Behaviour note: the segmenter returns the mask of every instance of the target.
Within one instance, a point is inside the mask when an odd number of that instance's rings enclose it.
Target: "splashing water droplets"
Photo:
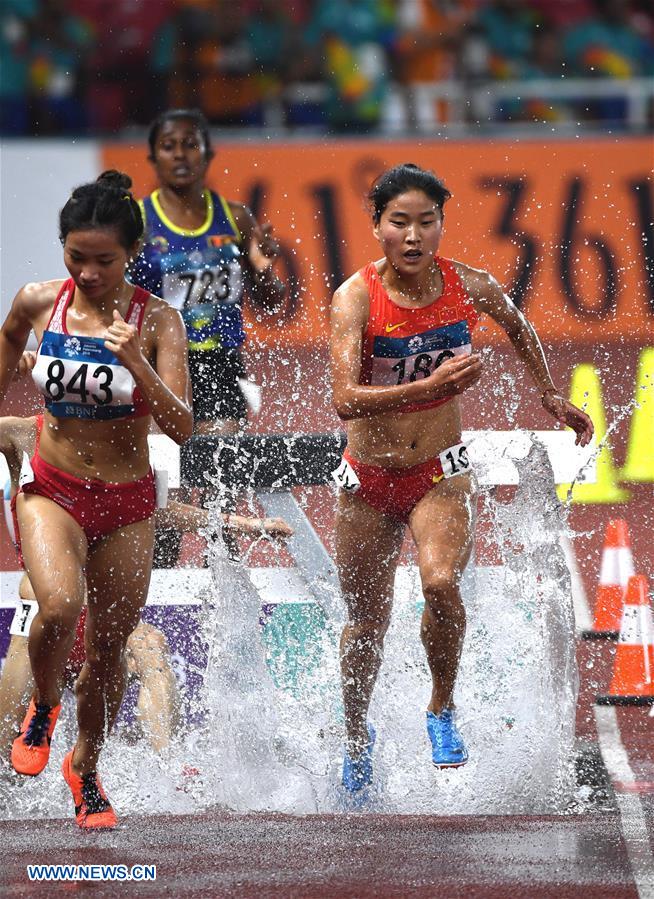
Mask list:
[[[338,660],[339,603],[281,603],[271,612],[265,608],[244,564],[230,560],[222,536],[217,501],[207,530],[213,587],[198,615],[207,658],[201,695],[195,700],[191,728],[158,758],[144,740],[130,747],[114,735],[109,739],[100,766],[103,781],[117,811],[182,813],[220,806],[239,811],[277,811],[298,814],[347,810],[429,814],[538,814],[567,811],[574,798],[573,744],[577,685],[570,579],[559,541],[566,527],[545,448],[534,441],[526,459],[517,462],[520,480],[511,502],[485,491],[477,525],[480,536],[493,543],[502,565],[467,567],[462,584],[468,624],[455,697],[459,724],[471,755],[467,766],[456,770],[434,770],[424,723],[431,681],[419,637],[421,594],[416,568],[400,568],[396,582],[396,601],[385,647],[385,656],[369,713],[378,733],[374,756],[375,783],[354,807],[339,785],[344,731]],[[21,785],[0,786],[0,805],[14,818],[70,815],[69,799],[58,769],[65,748],[72,745],[74,726],[70,707],[53,742],[53,758],[41,778]],[[314,595],[327,597],[330,585],[315,578]],[[181,771],[196,772],[183,782]]]
[[[379,733],[375,754],[375,785],[361,808],[378,811],[404,813],[541,813],[566,810],[575,788],[572,766],[577,681],[569,574],[558,542],[564,527],[546,451],[535,443],[527,459],[519,463],[520,483],[512,503],[501,503],[488,496],[485,512],[504,565],[467,569],[462,587],[469,617],[456,697],[460,723],[471,753],[466,768],[438,772],[431,766],[424,713],[431,685],[419,637],[420,587],[415,569],[399,570],[396,586],[396,602],[385,648],[385,657],[369,714]],[[202,750],[206,766],[213,771],[213,800],[239,811],[267,809],[300,814],[348,809],[339,784],[344,728],[340,695],[337,640],[341,622],[329,621],[318,606],[307,604],[303,632],[287,628],[284,642],[266,636],[279,614],[278,629],[288,609],[279,605],[260,632],[259,599],[244,568],[213,552],[211,563],[217,591],[216,606],[206,624],[211,653],[205,685],[205,702],[211,710],[211,736]],[[301,654],[318,659],[313,666],[296,663]]]

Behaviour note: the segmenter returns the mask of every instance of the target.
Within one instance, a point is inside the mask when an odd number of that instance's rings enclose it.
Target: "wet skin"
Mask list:
[[[165,214],[177,227],[190,231],[200,229],[207,219],[207,207],[205,194],[207,175],[212,156],[207,150],[202,133],[191,120],[173,119],[163,122],[155,141],[154,152],[150,159],[155,169],[160,186],[159,201]],[[253,300],[258,307],[269,312],[277,311],[284,299],[284,286],[273,274],[272,267],[279,254],[279,247],[272,235],[272,226],[268,223],[258,224],[249,208],[240,203],[226,201],[240,233],[243,269]],[[233,434],[241,430],[242,424],[237,418],[212,421],[196,421],[195,433],[210,434]]]
[[[363,338],[368,321],[369,301],[366,283],[358,272],[341,286],[334,295],[331,313],[331,347],[335,407],[347,425],[349,453],[360,462],[391,468],[405,468],[423,463],[461,441],[460,394],[476,385],[482,374],[481,358],[474,354],[447,360],[426,378],[398,386],[380,387],[360,385]],[[349,619],[341,637],[341,666],[349,750],[356,755],[367,742],[366,716],[382,656],[383,642],[390,618],[394,577],[405,528],[401,522],[375,511],[354,494],[341,493],[337,517],[337,563]],[[432,677],[432,694],[428,709],[436,713],[453,706],[453,692],[465,630],[465,613],[458,585],[471,551],[474,492],[472,477],[464,475],[439,483],[414,506],[408,522],[416,546],[425,604],[421,632]],[[434,257],[439,248],[443,226],[442,212],[422,190],[410,190],[391,199],[372,229],[385,254],[375,265],[390,299],[401,308],[424,308],[440,299],[444,280]],[[557,393],[534,329],[489,274],[455,262],[455,268],[477,312],[489,315],[505,330],[543,396],[543,406],[556,419],[573,427],[582,446],[591,440],[593,429],[589,418]],[[451,400],[439,407],[403,414],[404,407],[441,398]]]
[[[79,734],[73,757],[73,769],[80,774],[95,770],[101,748],[119,707],[125,684],[124,645],[137,624],[147,595],[151,569],[154,527],[151,519],[120,528],[90,547],[82,529],[67,511],[43,496],[19,494],[16,505],[26,571],[40,607],[29,633],[29,651],[37,701],[52,706],[59,703],[63,671],[74,640],[76,623],[88,588],[88,615],[86,627],[86,661],[77,685]],[[141,334],[124,320],[134,289],[124,278],[127,264],[138,248],[121,246],[118,234],[110,228],[70,232],[64,242],[64,260],[76,287],[65,320],[70,333],[104,338],[105,345],[130,372],[153,413],[139,418],[98,422],[56,418],[45,412],[39,451],[44,460],[77,477],[119,482],[135,481],[146,474],[149,467],[147,437],[152,416],[165,434],[180,443],[192,435],[192,419],[189,401],[185,330],[179,314],[157,298],[148,299]],[[18,293],[0,336],[0,393],[3,397],[31,329],[40,342],[62,284],[61,280],[27,285]]]

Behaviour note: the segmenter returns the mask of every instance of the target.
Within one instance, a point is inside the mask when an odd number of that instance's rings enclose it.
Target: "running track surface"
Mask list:
[[[3,873],[0,877],[3,897],[64,894],[114,896],[124,892],[135,895],[189,897],[291,897],[321,899],[384,897],[442,897],[457,899],[534,896],[561,899],[582,896],[611,899],[638,897],[615,813],[564,818],[478,817],[474,818],[360,815],[296,817],[277,815],[234,815],[218,813],[196,817],[154,817],[125,820],[117,831],[91,835],[79,833],[72,822],[40,822],[38,829],[23,822],[2,825]],[[118,886],[114,884],[27,884],[26,865],[45,862],[52,864],[157,864],[157,882]]]
[[[440,897],[499,897],[512,893],[517,897],[654,897],[652,866],[654,823],[654,719],[647,708],[619,708],[615,710],[617,730],[631,770],[626,782],[614,778],[597,812],[566,817],[432,817],[361,815],[295,817],[216,813],[194,817],[123,818],[119,830],[109,834],[80,834],[72,820],[39,822],[37,827],[20,822],[0,822],[0,896],[24,896],[69,893],[114,896],[121,890],[136,895],[278,897]],[[572,506],[570,521],[578,535],[574,545],[588,599],[594,602],[605,523],[613,516],[628,520],[637,569],[654,579],[652,484],[631,487],[632,501],[626,506]],[[284,432],[333,431],[337,426],[322,385],[325,357],[319,350],[309,355],[287,354],[292,371],[302,372],[307,391],[301,408],[289,396],[297,388],[286,366],[281,379],[266,359],[255,362],[252,370],[265,371],[269,399],[257,430]],[[496,370],[514,375],[522,401],[515,417],[486,389],[465,400],[466,428],[546,428],[551,426],[507,351],[494,348],[491,359]],[[25,865],[39,862],[56,863],[157,864],[156,884],[29,886]],[[622,406],[633,397],[633,383],[625,384],[624,372],[636,372],[637,347],[592,346],[572,353],[561,348],[549,353],[556,382],[567,385],[573,363],[593,361],[602,373],[606,406]],[[615,651],[615,644],[580,642],[577,650],[582,683],[576,724],[579,738],[591,749],[598,744],[593,697],[609,683]],[[636,796],[644,829],[636,842],[625,811],[624,798],[629,802]],[[623,464],[629,423],[625,419],[616,430],[613,444],[616,465]],[[15,387],[5,414],[30,414]],[[643,862],[637,887],[633,875],[634,852]],[[616,350],[622,359],[619,373],[608,366]],[[330,522],[325,522],[321,534],[329,548]]]

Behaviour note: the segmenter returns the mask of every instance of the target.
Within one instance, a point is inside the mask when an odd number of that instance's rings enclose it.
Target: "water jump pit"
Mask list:
[[[490,566],[472,560],[462,578],[468,625],[455,698],[471,761],[462,769],[438,772],[432,767],[423,717],[431,684],[419,637],[421,594],[416,567],[408,563],[397,571],[394,612],[370,715],[378,731],[374,785],[353,801],[340,787],[344,725],[340,694],[337,645],[343,620],[334,565],[292,489],[298,484],[318,486],[323,503],[333,508],[335,493],[325,482],[341,447],[338,436],[246,438],[239,443],[198,437],[188,454],[176,460],[169,446],[158,445],[154,457],[165,460],[171,483],[200,484],[218,451],[221,473],[238,472],[238,490],[252,490],[267,513],[283,515],[296,531],[287,549],[295,565],[290,568],[251,568],[229,559],[220,539],[209,546],[209,568],[156,571],[144,618],[161,629],[167,639],[183,703],[182,724],[168,751],[158,756],[138,734],[133,712],[136,684],[131,687],[101,761],[102,780],[116,808],[129,814],[181,814],[217,810],[304,815],[351,812],[413,815],[539,815],[577,811],[584,795],[576,781],[574,744],[577,677],[574,659],[574,618],[570,576],[561,546],[567,528],[553,483],[573,480],[585,465],[592,478],[592,455],[575,453],[571,434],[478,434],[467,435],[484,499],[478,530],[493,543],[497,564]],[[74,706],[68,695],[47,771],[34,781],[4,782],[0,816],[4,820],[69,817],[70,797],[59,773],[61,758],[74,737]],[[496,484],[516,485],[509,503],[494,498]]]

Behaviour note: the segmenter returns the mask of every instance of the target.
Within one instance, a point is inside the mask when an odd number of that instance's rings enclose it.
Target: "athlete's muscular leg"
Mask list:
[[[459,586],[462,574],[471,552],[472,538],[474,493],[470,475],[462,476],[442,482],[428,493],[415,507],[410,517],[410,526],[418,551],[418,559],[425,603],[421,626],[421,635],[433,681],[432,694],[428,709],[438,715],[444,708],[453,708],[453,693],[466,626],[466,617]]]
[[[139,680],[139,692],[137,702],[137,713],[147,737],[155,752],[162,753],[170,746],[172,737],[179,725],[180,698],[176,680],[171,665],[171,653],[166,637],[159,629],[143,621],[139,621],[137,626],[127,640],[126,655],[129,674],[135,673]]]
[[[18,731],[33,689],[33,682],[27,644],[27,636],[12,635],[0,678],[0,760],[5,762],[9,760],[12,745]]]
[[[405,530],[402,524],[376,511],[355,496],[341,493],[336,523],[336,556],[341,587],[348,614],[348,620],[341,637],[341,670],[346,724],[349,750],[356,756],[368,741],[366,726],[367,712],[381,662],[383,642],[390,618],[395,572]]]
[[[74,642],[76,625],[84,600],[85,587],[84,568],[87,550],[86,538],[81,528],[67,512],[43,496],[19,494],[16,506],[25,568],[38,603],[39,610],[31,626],[28,643],[30,659],[35,685],[35,702],[54,706],[59,703],[65,665]]]
[[[154,525],[152,519],[127,526],[114,531],[90,550],[87,568],[88,594],[88,608],[85,636],[86,660],[76,684],[79,732],[72,763],[73,770],[81,775],[96,769],[99,754],[120,707],[126,683],[125,648],[130,634],[137,626],[147,595],[150,580],[154,534]]]

